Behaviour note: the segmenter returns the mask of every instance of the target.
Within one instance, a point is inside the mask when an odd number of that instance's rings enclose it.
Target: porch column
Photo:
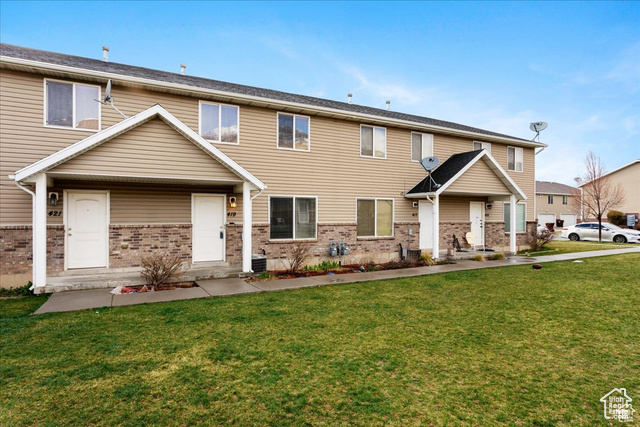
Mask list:
[[[248,182],[243,182],[243,220],[242,243],[242,270],[245,274],[251,272],[252,241],[252,203],[250,191],[250,187]]]
[[[33,205],[34,210],[33,215],[33,285],[36,287],[44,287],[46,284],[47,258],[47,232],[46,228],[47,224],[47,178],[45,173],[40,173],[36,178],[35,199]]]
[[[515,195],[511,195],[510,198],[510,239],[510,252],[515,255],[516,251],[516,222],[517,224],[516,217],[516,207],[517,201]]]
[[[432,258],[435,259],[439,258],[439,214],[439,195],[435,195],[433,202],[433,216],[432,214],[433,222],[433,243],[432,247],[433,249]]]

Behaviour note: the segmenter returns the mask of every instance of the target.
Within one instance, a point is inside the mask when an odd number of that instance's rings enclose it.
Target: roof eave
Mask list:
[[[168,88],[194,93],[198,93],[236,98],[257,103],[263,103],[275,106],[284,106],[313,111],[329,113],[346,118],[372,120],[399,126],[446,134],[478,139],[493,142],[509,143],[515,145],[535,148],[548,146],[546,144],[513,138],[502,137],[426,124],[417,122],[390,118],[364,113],[346,111],[333,108],[316,106],[268,98],[204,88],[124,75],[120,74],[98,71],[75,67],[48,63],[5,56],[0,56],[0,63],[4,62],[36,69],[78,74],[107,79],[116,79],[151,87]]]

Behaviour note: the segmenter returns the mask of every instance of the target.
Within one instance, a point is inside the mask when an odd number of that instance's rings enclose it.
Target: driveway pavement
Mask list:
[[[111,294],[111,289],[96,289],[53,293],[50,297],[34,314],[71,311],[99,308],[193,299],[237,295],[250,293],[276,291],[337,284],[341,284],[419,276],[446,272],[510,266],[514,265],[585,259],[602,256],[640,252],[640,245],[629,248],[554,255],[538,257],[527,257],[515,256],[502,260],[483,262],[465,260],[450,264],[402,269],[370,272],[341,274],[248,283],[241,278],[229,278],[198,281],[198,287],[167,291],[117,295]]]

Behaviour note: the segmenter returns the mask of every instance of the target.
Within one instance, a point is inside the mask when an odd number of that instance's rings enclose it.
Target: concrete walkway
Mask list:
[[[115,295],[110,293],[111,289],[97,289],[54,293],[34,314],[71,311],[107,307],[114,307],[150,303],[236,295],[251,293],[295,289],[335,284],[341,284],[419,276],[455,271],[511,266],[515,265],[584,259],[602,256],[632,253],[640,253],[640,245],[629,248],[533,257],[514,256],[503,260],[480,262],[468,260],[458,261],[454,264],[449,264],[393,270],[320,276],[248,283],[241,278],[229,278],[197,281],[198,287],[168,291]]]

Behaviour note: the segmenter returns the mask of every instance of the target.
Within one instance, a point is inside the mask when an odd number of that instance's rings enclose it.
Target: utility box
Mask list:
[[[251,267],[253,272],[256,273],[261,273],[267,271],[267,259],[266,255],[256,254],[252,254],[252,258]]]

